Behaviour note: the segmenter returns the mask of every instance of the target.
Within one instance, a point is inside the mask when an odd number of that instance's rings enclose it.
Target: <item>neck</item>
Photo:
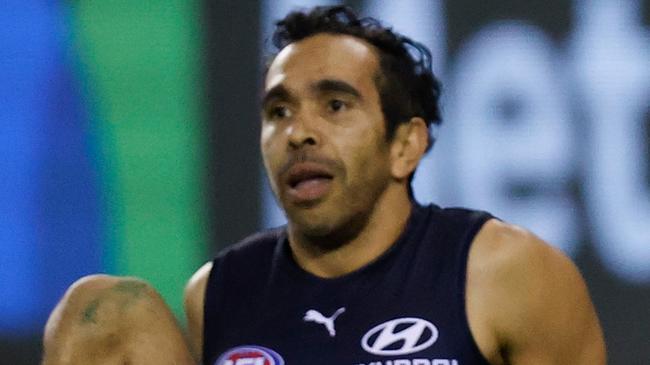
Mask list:
[[[339,245],[335,249],[325,250],[318,245],[311,244],[307,239],[289,232],[289,243],[296,262],[305,270],[317,276],[325,278],[332,278],[344,275],[359,269],[377,258],[390,248],[404,230],[412,209],[412,205],[404,186],[393,186],[388,188],[380,197],[371,212],[366,223],[361,229],[358,234]]]

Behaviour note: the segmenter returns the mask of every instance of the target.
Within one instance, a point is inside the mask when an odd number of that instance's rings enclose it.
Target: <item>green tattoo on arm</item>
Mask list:
[[[140,298],[147,289],[147,284],[140,281],[134,280],[122,280],[116,284],[113,288],[114,291],[125,294],[128,294],[136,298]]]
[[[82,314],[82,323],[92,323],[96,324],[97,320],[96,316],[97,314],[97,310],[100,304],[100,299],[96,299],[87,305]]]

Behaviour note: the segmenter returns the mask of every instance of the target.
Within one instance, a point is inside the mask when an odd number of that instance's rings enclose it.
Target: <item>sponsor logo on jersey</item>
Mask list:
[[[334,322],[339,315],[345,312],[345,307],[342,307],[337,310],[330,317],[326,317],[318,311],[313,309],[308,310],[304,315],[303,320],[307,322],[313,322],[324,325],[326,329],[331,337],[335,337],[336,335],[335,325]]]
[[[438,330],[433,324],[423,319],[408,317],[395,319],[379,324],[368,331],[363,337],[361,343],[364,350],[374,355],[391,356],[411,354],[424,350],[434,344],[438,337]]]
[[[366,364],[355,364],[358,365],[460,365],[456,359],[419,359],[400,359],[383,361],[369,362]]]
[[[279,354],[272,350],[261,346],[248,345],[246,346],[239,346],[229,350],[220,356],[214,364],[215,365],[284,365],[284,361]]]

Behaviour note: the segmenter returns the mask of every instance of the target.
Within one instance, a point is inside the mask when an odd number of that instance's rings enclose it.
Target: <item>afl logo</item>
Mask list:
[[[284,365],[284,361],[280,355],[274,351],[263,347],[250,345],[252,346],[239,346],[229,350],[220,356],[214,364],[215,365]]]
[[[372,354],[389,356],[390,355],[404,355],[414,353],[425,349],[434,344],[438,337],[438,330],[433,324],[425,320],[418,318],[399,318],[385,322],[370,329],[363,337],[361,343],[364,350]]]

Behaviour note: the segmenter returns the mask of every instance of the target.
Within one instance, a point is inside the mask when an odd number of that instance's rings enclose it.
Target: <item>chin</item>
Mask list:
[[[312,209],[294,209],[294,212],[286,212],[289,219],[289,224],[293,231],[301,235],[311,237],[318,237],[330,235],[332,231],[336,230],[336,224],[332,220],[331,215],[329,219],[323,217],[322,215],[312,211]]]
[[[324,212],[307,211],[288,213],[292,232],[306,239],[306,241],[323,250],[330,251],[341,247],[356,238],[366,224],[368,216],[352,214],[348,216],[340,214],[340,209],[336,211],[340,215],[327,214]]]

